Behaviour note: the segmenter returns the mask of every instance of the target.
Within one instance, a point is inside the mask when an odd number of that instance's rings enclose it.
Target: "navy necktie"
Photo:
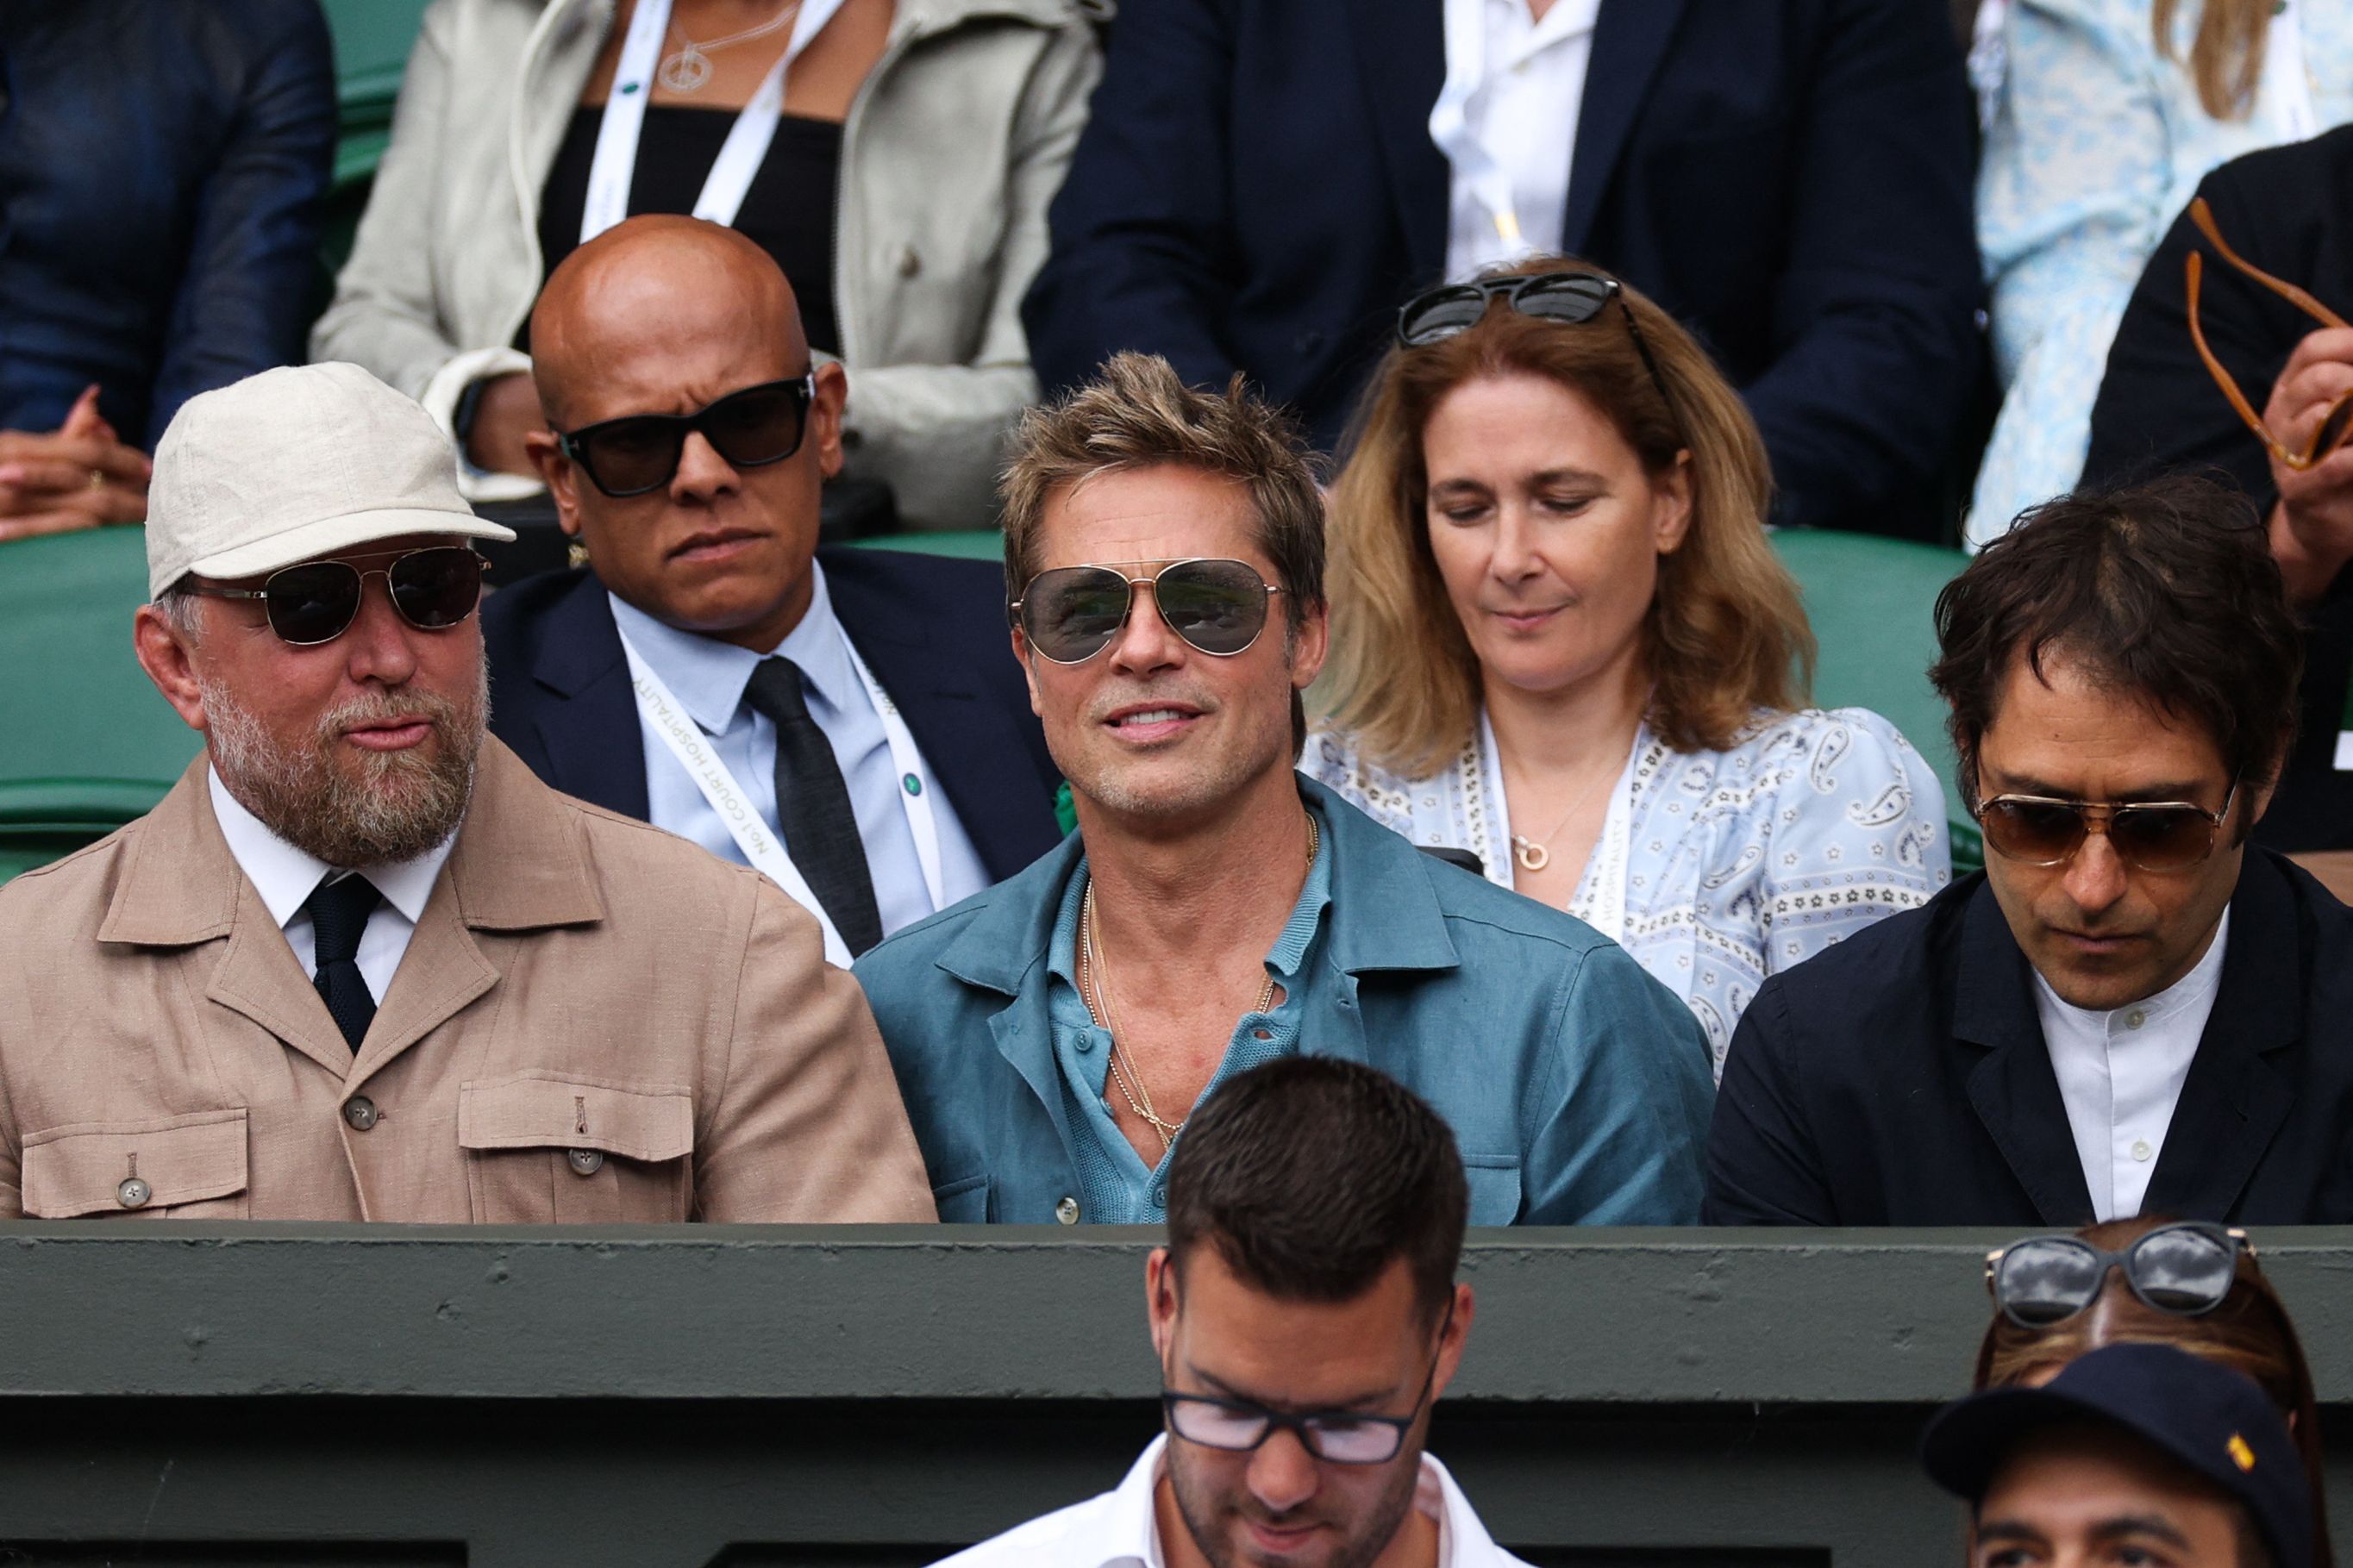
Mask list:
[[[356,963],[356,954],[369,918],[383,900],[379,892],[364,876],[353,875],[322,883],[306,902],[313,921],[315,958],[314,984],[350,1047],[356,1053],[363,1043],[377,1006]]]
[[[844,777],[828,739],[808,712],[799,668],[788,659],[775,656],[759,661],[747,685],[744,700],[776,725],[776,738],[775,780],[779,822],[787,852],[854,958],[879,943],[882,934],[871,878]]]

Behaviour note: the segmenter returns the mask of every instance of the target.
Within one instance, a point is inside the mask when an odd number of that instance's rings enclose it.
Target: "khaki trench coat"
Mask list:
[[[485,739],[469,814],[360,1051],[351,1051],[216,826],[201,757],[152,814],[86,849],[0,888],[0,1215],[446,1222],[911,1221],[934,1218],[923,1163],[867,1005],[849,974],[825,966],[815,922],[764,878],[658,830],[550,791],[496,739]]]

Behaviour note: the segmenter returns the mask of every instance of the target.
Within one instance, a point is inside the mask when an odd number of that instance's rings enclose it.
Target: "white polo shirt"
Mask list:
[[[1157,1533],[1155,1497],[1162,1474],[1166,1435],[1150,1443],[1116,1489],[1039,1518],[942,1561],[935,1568],[1166,1568]],[[1444,1467],[1433,1457],[1423,1455],[1416,1501],[1421,1511],[1438,1520],[1440,1530],[1438,1568],[1532,1568],[1495,1545]]]

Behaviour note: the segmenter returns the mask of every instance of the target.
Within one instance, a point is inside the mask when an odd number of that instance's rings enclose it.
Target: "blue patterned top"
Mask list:
[[[1678,753],[1642,727],[1613,793],[1607,821],[1567,910],[1622,944],[1648,973],[1686,1001],[1703,1026],[1719,1078],[1734,1026],[1764,979],[1888,914],[1924,903],[1951,879],[1942,789],[1927,762],[1882,717],[1862,709],[1766,715],[1728,751]],[[1492,882],[1512,887],[1511,830],[1492,731],[1482,715],[1476,735],[1453,762],[1429,779],[1407,780],[1360,757],[1346,735],[1324,730],[1310,736],[1301,770],[1418,846],[1471,849]]]
[[[2119,320],[2149,256],[2210,170],[2243,153],[2290,140],[2298,113],[2286,50],[2270,50],[2263,86],[2244,120],[2219,122],[2205,113],[2186,63],[2201,8],[2180,7],[2173,59],[2160,56],[2152,36],[2151,0],[2011,0],[2001,47],[2007,60],[1987,132],[1978,184],[1978,239],[1989,284],[1995,363],[2008,393],[1979,473],[1966,534],[1973,546],[2001,534],[2021,510],[2075,486],[2086,455],[2090,416]],[[2353,5],[2306,0],[2294,7],[2304,95],[2321,131],[2353,120]]]

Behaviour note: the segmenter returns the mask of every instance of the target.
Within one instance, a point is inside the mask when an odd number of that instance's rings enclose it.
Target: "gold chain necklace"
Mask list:
[[[1091,875],[1082,894],[1080,931],[1079,982],[1082,999],[1089,1006],[1090,1014],[1111,1039],[1107,1056],[1110,1076],[1134,1115],[1147,1123],[1158,1137],[1165,1155],[1185,1124],[1186,1117],[1171,1121],[1159,1115],[1145,1085],[1118,1042],[1106,970],[1098,953],[1099,941],[1093,879]],[[1270,970],[1251,1012],[1263,1015],[1271,1004],[1276,977]],[[1320,829],[1310,814],[1306,861],[1311,869],[1320,847]]]
[[[1565,828],[1568,822],[1592,797],[1601,783],[1618,776],[1611,772],[1600,774],[1582,791],[1549,833],[1537,840],[1514,833],[1510,840],[1514,857],[1521,867],[1532,872],[1541,872],[1549,863],[1549,843]]]

